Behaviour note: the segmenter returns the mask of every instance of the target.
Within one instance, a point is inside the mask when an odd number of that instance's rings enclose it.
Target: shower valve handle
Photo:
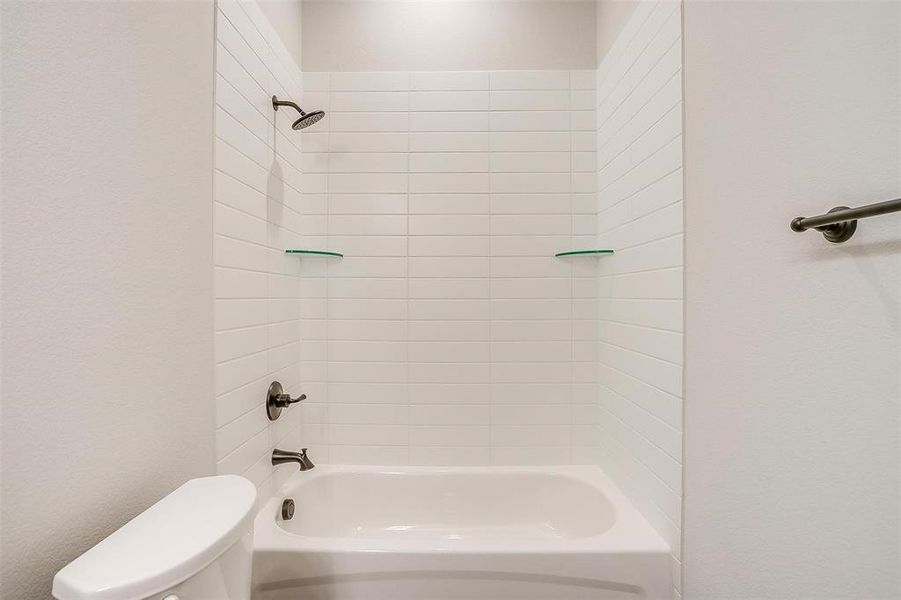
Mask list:
[[[267,413],[269,420],[273,421],[279,418],[282,410],[295,403],[301,402],[306,399],[306,395],[302,394],[295,398],[284,392],[282,385],[277,380],[271,383],[267,392],[267,399],[266,403]]]
[[[284,393],[282,394],[278,394],[275,399],[275,404],[280,407],[285,408],[292,404],[300,402],[306,399],[306,395],[302,394],[296,398],[291,398],[289,394]]]

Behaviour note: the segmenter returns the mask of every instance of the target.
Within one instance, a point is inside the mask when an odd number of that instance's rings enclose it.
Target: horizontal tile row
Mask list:
[[[490,152],[430,152],[426,153],[410,152],[380,153],[356,152],[305,153],[303,159],[303,173],[345,173],[349,174],[372,173],[486,173],[568,173],[572,171],[595,173],[595,152],[573,152],[567,151],[549,152],[531,152],[527,151],[509,152],[498,151]]]
[[[382,112],[499,111],[559,111],[570,110],[593,111],[595,102],[594,90],[564,90],[496,91],[357,91],[306,92],[304,99],[306,104],[335,112]]]
[[[594,152],[596,148],[596,133],[592,130],[582,131],[413,131],[405,131],[328,132],[307,130],[302,134],[304,151],[311,153],[376,153],[483,152]]]
[[[380,194],[427,193],[469,194],[474,193],[594,193],[597,182],[594,172],[543,173],[539,172],[513,173],[487,173],[459,172],[455,173],[359,172],[360,173],[304,174],[302,187],[306,193],[357,194],[376,193]]]
[[[474,91],[501,90],[593,90],[595,86],[595,72],[582,70],[572,71],[466,71],[450,72],[446,71],[422,72],[306,72],[303,79],[305,90],[310,92],[325,91]]]
[[[508,447],[500,446],[391,446],[365,445],[320,445],[312,444],[309,451],[317,456],[327,456],[329,461],[335,463],[388,465],[407,464],[421,466],[476,466],[499,465],[522,466],[576,464],[591,464],[596,458],[596,452],[593,446],[543,446],[539,447],[517,446]]]

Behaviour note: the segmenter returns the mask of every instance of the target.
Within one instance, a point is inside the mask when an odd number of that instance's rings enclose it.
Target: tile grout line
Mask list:
[[[495,365],[493,354],[493,329],[494,315],[492,282],[492,263],[494,256],[494,248],[492,230],[494,190],[494,179],[489,173],[488,190],[488,226],[487,230],[488,244],[488,359],[489,366],[488,377],[488,409],[487,450],[488,454],[487,461],[489,466],[494,465],[495,461],[495,455],[493,442],[494,420]],[[491,158],[493,152],[492,143],[492,133],[494,133],[494,121],[491,117],[492,113],[490,109],[490,98],[493,91],[494,78],[493,73],[488,72],[488,95],[489,99],[488,126],[488,149],[489,171],[492,171]]]
[[[576,371],[575,366],[575,263],[570,260],[570,371],[569,400],[569,411],[570,437],[569,442],[570,462],[573,462],[574,444],[573,434],[574,430],[574,404]],[[570,210],[570,241],[571,247],[575,247],[575,226],[574,197],[573,146],[572,99],[573,93],[572,70],[569,74],[570,82],[570,111],[569,115],[570,121],[569,131],[570,143],[570,190],[569,194]]]
[[[332,462],[333,445],[331,440],[332,422],[332,409],[329,397],[329,391],[331,380],[330,343],[331,339],[330,332],[331,285],[331,268],[329,262],[325,263],[325,301],[324,344],[325,378],[323,389],[325,397],[323,420],[325,424],[325,431],[324,438],[327,449],[328,461]],[[329,183],[330,177],[326,176],[325,181],[325,198],[326,204],[325,209],[326,213],[325,242],[326,248],[330,247],[331,235],[331,197]],[[331,124],[327,121],[325,135],[326,149],[326,169],[330,174],[331,166]],[[328,75],[329,81],[328,101],[326,106],[331,107],[331,94],[330,75]]]
[[[411,83],[411,75],[408,71],[406,75],[407,83],[407,105],[405,138],[406,136],[406,182],[405,186],[406,216],[406,236],[405,295],[405,316],[406,320],[405,325],[406,344],[405,351],[405,384],[407,412],[406,417],[407,442],[406,446],[407,464],[411,463],[411,450],[410,446],[412,435],[411,417],[412,411],[412,400],[410,376],[410,348],[411,344],[410,319],[410,182],[411,153],[410,148],[410,123],[409,98]]]

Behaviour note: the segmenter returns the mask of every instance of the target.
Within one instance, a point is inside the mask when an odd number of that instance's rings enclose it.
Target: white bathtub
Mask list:
[[[254,548],[254,600],[281,600],[600,600],[672,597],[669,548],[602,471],[594,467],[490,468],[442,468],[321,466],[312,471],[294,474],[278,495],[267,503],[256,518]],[[284,521],[279,516],[283,499],[294,498],[297,512],[292,520]]]

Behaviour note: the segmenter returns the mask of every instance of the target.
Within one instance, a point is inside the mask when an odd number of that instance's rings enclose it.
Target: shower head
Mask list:
[[[282,101],[278,100],[277,96],[272,96],[272,102],[273,108],[277,111],[279,106],[288,106],[298,111],[301,116],[292,125],[293,130],[302,130],[318,122],[325,116],[325,112],[320,110],[307,113],[300,108],[296,103],[289,101]]]
[[[314,124],[321,120],[325,115],[324,111],[319,110],[308,113],[301,112],[302,116],[293,123],[292,128],[295,130],[301,130]]]

